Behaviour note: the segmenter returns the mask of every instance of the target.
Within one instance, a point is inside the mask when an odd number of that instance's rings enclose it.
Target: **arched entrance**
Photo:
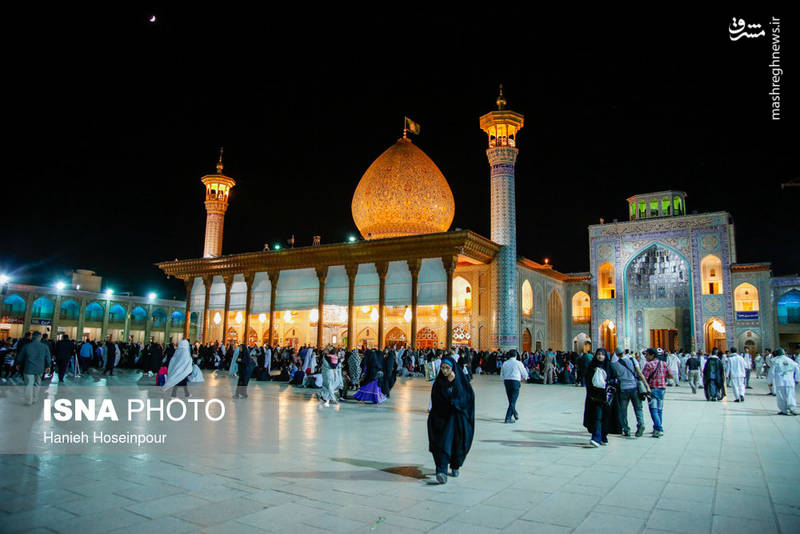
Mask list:
[[[573,351],[579,354],[585,352],[591,352],[592,348],[591,340],[587,334],[583,333],[579,333],[573,340]]]
[[[385,338],[385,345],[390,346],[405,347],[407,343],[407,337],[405,333],[398,327],[394,327],[387,332]]]
[[[705,325],[706,352],[709,353],[716,347],[719,351],[724,351],[727,349],[726,330],[726,326],[724,322],[716,318],[711,318]]]
[[[548,346],[552,349],[558,351],[563,350],[562,343],[562,302],[557,290],[554,289],[551,293],[548,300]]]
[[[426,327],[419,330],[416,337],[417,341],[417,348],[421,349],[430,348],[434,349],[438,347],[438,337],[435,331]]]
[[[250,327],[248,334],[248,344],[254,344],[258,343],[258,334],[255,329],[251,328]]]
[[[368,327],[369,328],[362,329],[355,341],[357,346],[363,348],[367,348],[376,346],[376,337],[377,333],[376,329]]]
[[[523,331],[522,340],[522,348],[523,352],[531,352],[532,344],[532,337],[530,332],[527,328]]]
[[[613,351],[616,348],[617,344],[616,326],[614,322],[610,320],[605,320],[600,327],[600,339],[601,347],[605,349],[609,352]]]
[[[469,331],[469,324],[465,324],[461,325],[455,325],[453,328],[452,339],[452,343],[454,348],[471,347],[471,335]]]
[[[239,339],[238,332],[234,327],[229,327],[226,338],[226,344],[235,344],[239,343]]]

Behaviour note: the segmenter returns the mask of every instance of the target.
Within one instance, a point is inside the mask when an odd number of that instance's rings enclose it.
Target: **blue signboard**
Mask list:
[[[759,311],[736,311],[736,320],[759,320]]]

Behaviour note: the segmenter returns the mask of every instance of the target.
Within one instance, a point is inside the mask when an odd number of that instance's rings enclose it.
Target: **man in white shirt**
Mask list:
[[[744,358],[736,352],[736,348],[732,346],[731,353],[728,358],[728,364],[727,373],[735,398],[735,402],[744,402],[745,390],[746,364]]]
[[[746,348],[744,353],[741,355],[745,362],[746,375],[745,382],[745,389],[753,389],[750,385],[750,379],[751,371],[753,367],[753,359],[748,349]]]
[[[778,405],[779,410],[778,415],[798,415],[795,411],[796,406],[795,393],[796,384],[800,381],[800,368],[797,363],[787,356],[785,354],[784,350],[779,348],[775,350],[769,369],[769,373],[767,379],[769,383],[774,390]]]
[[[507,358],[501,368],[501,378],[504,382],[508,399],[509,405],[506,412],[505,423],[514,423],[519,417],[515,407],[519,393],[521,381],[527,381],[528,377],[528,372],[524,365],[517,358],[516,350],[512,350],[507,353]]]

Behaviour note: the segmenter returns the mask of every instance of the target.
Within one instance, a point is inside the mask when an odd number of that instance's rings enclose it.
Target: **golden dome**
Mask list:
[[[450,188],[444,176],[433,161],[407,138],[401,138],[372,163],[362,177],[355,191],[351,206],[353,218],[364,239],[378,239],[419,234],[447,232],[454,217],[454,199]]]

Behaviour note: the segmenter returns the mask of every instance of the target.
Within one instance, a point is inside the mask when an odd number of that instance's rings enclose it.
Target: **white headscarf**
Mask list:
[[[165,383],[163,387],[164,390],[177,384],[192,373],[192,360],[189,342],[185,339],[181,340],[175,353],[169,363],[168,371]]]

